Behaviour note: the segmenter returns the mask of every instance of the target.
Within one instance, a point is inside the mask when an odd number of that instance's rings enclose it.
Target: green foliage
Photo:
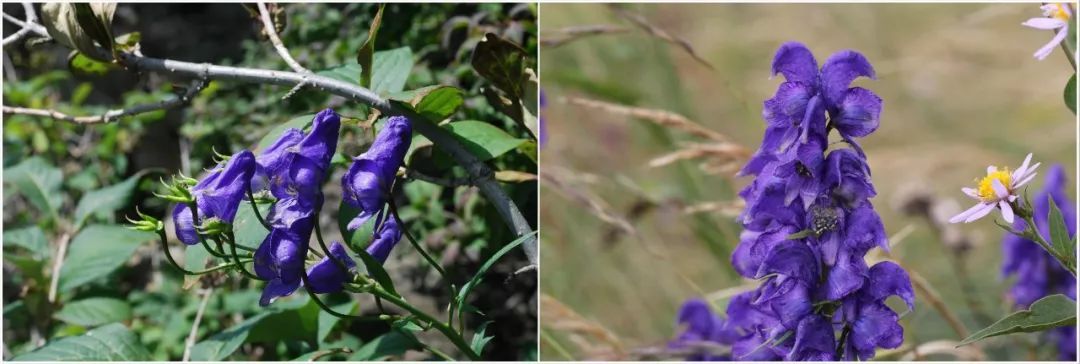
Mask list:
[[[1072,267],[1072,271],[1076,271],[1076,250],[1075,241],[1069,235],[1065,220],[1060,210],[1056,205],[1054,198],[1048,197],[1050,209],[1048,213],[1048,219],[1050,231],[1050,242],[1053,255],[1057,257],[1067,266]]]
[[[14,187],[14,191],[21,193],[41,212],[50,217],[56,217],[58,209],[63,202],[63,195],[58,193],[62,182],[63,173],[42,157],[33,157],[12,168],[5,170],[4,177],[4,182]]]
[[[130,319],[132,314],[130,305],[126,302],[117,298],[95,297],[69,302],[58,312],[53,316],[57,319],[71,324],[85,326],[96,326],[108,323],[124,321]]]
[[[987,327],[974,333],[962,341],[959,346],[967,345],[991,337],[1022,332],[1039,332],[1059,327],[1076,325],[1076,302],[1061,294],[1054,294],[1040,299],[1032,303],[1029,309],[1015,312]]]
[[[386,95],[401,92],[404,88],[407,79],[413,66],[413,55],[408,46],[389,50],[375,52],[373,56],[371,87],[369,89],[381,95]],[[317,74],[350,83],[361,84],[360,73],[363,66],[358,63],[348,63],[317,72]]]
[[[82,226],[89,217],[95,216],[101,219],[108,219],[115,211],[127,206],[132,195],[138,183],[145,173],[137,173],[120,183],[104,188],[85,193],[79,201],[75,211],[75,226]]]
[[[150,359],[150,355],[145,348],[141,346],[135,334],[119,323],[114,323],[87,332],[80,336],[65,338],[50,343],[32,352],[14,357],[12,361],[144,361]]]
[[[1064,92],[1064,100],[1068,108],[1076,115],[1076,106],[1077,101],[1076,86],[1076,74],[1074,73],[1070,78],[1065,87]]]
[[[105,276],[124,265],[140,245],[157,238],[153,233],[132,230],[122,226],[112,225],[91,225],[84,229],[72,239],[65,262],[60,272],[59,285],[59,291],[68,291]]]
[[[504,131],[485,122],[472,120],[465,120],[446,124],[444,127],[450,130],[464,144],[467,149],[482,160],[489,160],[497,157],[516,148],[526,142],[526,139],[514,138]]]

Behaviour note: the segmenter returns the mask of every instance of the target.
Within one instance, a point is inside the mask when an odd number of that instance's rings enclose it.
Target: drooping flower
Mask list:
[[[255,252],[253,265],[257,276],[261,279],[268,281],[259,303],[264,306],[269,305],[276,298],[289,295],[296,291],[302,284],[301,274],[304,270],[304,262],[308,249],[309,240],[315,224],[314,207],[309,203],[296,198],[287,198],[276,201],[268,218],[271,225],[270,232]]]
[[[948,222],[953,223],[963,222],[968,223],[979,219],[990,213],[995,207],[1000,209],[1004,220],[1009,223],[1014,223],[1014,211],[1010,204],[1018,198],[1019,188],[1032,180],[1037,173],[1035,171],[1041,163],[1029,166],[1032,156],[1030,152],[1020,167],[1011,173],[1007,167],[1000,170],[993,166],[988,167],[986,176],[980,179],[976,188],[962,188],[963,193],[979,201],[971,208],[952,217]]]
[[[317,194],[328,169],[330,161],[336,149],[340,126],[340,117],[331,109],[325,109],[314,116],[309,133],[304,134],[295,129],[287,129],[278,140],[264,151],[258,159],[260,175],[265,175],[268,179],[269,187],[273,195],[279,199],[297,196],[308,196]]]
[[[373,235],[372,243],[367,247],[366,252],[381,263],[385,263],[389,256],[392,250],[400,240],[403,234],[403,230],[397,223],[396,219],[390,218],[385,221]]]
[[[705,301],[698,299],[689,299],[682,305],[677,316],[677,324],[685,328],[675,339],[668,343],[668,348],[675,349],[693,348],[695,345],[702,346],[710,344],[732,345],[737,334],[727,327],[727,322],[722,318],[714,314],[709,306]],[[690,361],[715,361],[730,360],[730,355],[717,353],[711,353],[706,346],[686,359]]]
[[[402,164],[411,140],[411,126],[409,120],[402,116],[393,116],[388,118],[384,127],[376,137],[368,151],[355,158],[347,173],[342,177],[343,201],[361,211],[346,227],[350,230],[355,230],[381,210],[385,202],[398,169]]]
[[[1030,18],[1021,25],[1037,29],[1057,31],[1055,36],[1046,44],[1035,52],[1033,56],[1039,60],[1043,60],[1051,54],[1055,47],[1059,46],[1068,34],[1072,15],[1072,10],[1069,4],[1056,3],[1042,5],[1043,17]]]
[[[349,281],[356,265],[354,260],[350,257],[345,247],[340,243],[335,241],[331,243],[330,250],[330,254],[339,262],[344,266],[344,271],[330,256],[324,257],[314,265],[307,270],[308,280],[311,286],[312,291],[316,293],[329,293],[340,292],[343,288],[345,282]]]
[[[1004,259],[1002,269],[1003,276],[1015,275],[1017,279],[1009,291],[1009,295],[1018,308],[1026,308],[1037,299],[1053,294],[1060,293],[1076,300],[1076,280],[1074,276],[1057,263],[1053,257],[1036,243],[1027,239],[1011,234],[1006,234],[1003,240],[1003,253]],[[1044,188],[1034,195],[1032,203],[1034,212],[1033,216],[1038,232],[1044,237],[1049,236],[1049,222],[1050,200],[1060,209],[1069,237],[1074,236],[1076,228],[1076,213],[1074,205],[1065,192],[1067,181],[1064,170],[1060,165],[1053,165],[1046,173]],[[1070,326],[1057,329],[1049,332],[1059,344],[1059,358],[1063,360],[1076,361],[1075,340],[1076,327]],[[1016,220],[1013,224],[1013,228],[1023,232],[1027,226],[1023,220]]]
[[[250,151],[244,150],[232,156],[223,167],[218,167],[191,188],[191,193],[195,200],[200,224],[209,219],[218,219],[225,222],[231,223],[244,196],[255,169],[255,158]],[[173,215],[176,233],[179,239],[186,244],[190,245],[199,244],[198,236],[189,204],[176,204],[173,210]]]

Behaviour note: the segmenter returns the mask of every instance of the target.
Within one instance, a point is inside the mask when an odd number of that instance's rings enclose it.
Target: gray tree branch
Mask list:
[[[92,124],[107,123],[111,121],[125,116],[129,116],[176,107],[187,103],[200,91],[204,88],[205,84],[202,80],[196,80],[188,89],[184,94],[170,99],[164,100],[154,103],[137,105],[129,108],[109,110],[100,115],[86,116],[73,116],[55,110],[47,109],[38,109],[15,107],[4,105],[2,107],[2,114],[12,114],[38,116],[45,117],[82,124]]]
[[[2,40],[2,46],[5,47],[16,42],[33,32],[41,34],[43,31],[46,37],[48,33],[44,31],[44,27],[40,25],[36,24],[37,18],[36,14],[31,3],[27,2],[22,3],[26,18],[25,22],[19,22],[13,17],[8,16],[5,13],[5,18],[9,18],[8,20],[21,26],[22,28],[18,31]]]

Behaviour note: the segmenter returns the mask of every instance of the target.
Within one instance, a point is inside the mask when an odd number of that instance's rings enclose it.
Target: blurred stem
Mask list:
[[[1077,70],[1077,66],[1075,58],[1076,50],[1071,48],[1069,42],[1074,39],[1066,39],[1060,43],[1061,49],[1065,52],[1066,57],[1070,63],[1074,72]],[[1066,36],[1067,38],[1072,36],[1072,34],[1068,34],[1076,31],[1072,28],[1076,26],[1076,21],[1074,20],[1076,16],[1076,10],[1071,3],[1067,4],[1063,4],[1061,5],[1069,7],[1070,13],[1074,15],[1069,19],[1070,25],[1070,31],[1067,32]]]
[[[241,262],[237,252],[237,243],[235,242],[235,238],[234,234],[231,230],[226,233],[229,244],[231,248],[231,255],[242,274],[252,279],[260,280],[260,278],[256,275],[247,270],[245,265]]]
[[[449,278],[446,272],[439,262],[434,259],[426,250],[412,235],[402,219],[399,216],[394,200],[394,196],[395,192],[402,183],[398,181],[393,184],[387,200],[390,213],[395,220],[399,227],[415,250],[417,250],[425,260],[429,264],[437,270],[448,289],[452,293],[452,297],[456,297],[457,293],[455,287]],[[453,309],[455,300],[451,299],[450,314],[450,321],[452,326]]]
[[[472,360],[480,360],[479,355],[473,351],[469,345],[459,333],[447,324],[442,322],[421,310],[408,303],[401,298],[388,292],[380,286],[375,283],[369,290],[372,294],[405,310],[419,319],[437,330],[449,339],[461,352],[465,354]],[[368,278],[362,277],[366,280]]]
[[[1032,216],[1029,216],[1032,214],[1024,214],[1025,225],[1025,230],[1022,235],[1028,236],[1030,240],[1034,241],[1038,244],[1060,264],[1073,275],[1074,279],[1076,276],[1076,268],[1068,263],[1068,258],[1060,256],[1042,236],[1038,231]]]
[[[925,279],[919,274],[908,266],[903,266],[904,269],[908,271],[913,286],[918,292],[922,292],[923,297],[930,303],[933,308],[939,312],[949,325],[957,334],[961,339],[970,336],[970,333],[957,316],[944,302],[939,295]]]
[[[199,326],[211,295],[214,289],[210,288],[206,289],[204,293],[189,333],[185,342],[185,348],[182,357],[182,361],[189,361],[193,346],[195,345],[195,340],[197,336]]]
[[[549,345],[548,347],[554,350],[568,361],[575,361],[575,359],[564,346],[557,341],[551,334],[548,330],[541,328],[540,332],[542,340],[547,342]]]
[[[362,316],[340,313],[334,310],[327,305],[318,297],[317,293],[312,290],[307,271],[305,269],[301,275],[301,277],[305,290],[313,301],[324,311],[334,316],[345,319],[352,319],[372,322],[384,320],[382,315],[368,316]]]
[[[167,259],[176,269],[180,270],[183,274],[188,275],[197,275],[197,273],[188,270],[184,268],[177,263],[172,255],[170,250],[168,246],[168,240],[164,229],[156,229],[160,239],[163,252]]]
[[[333,255],[328,247],[325,243],[321,231],[320,223],[317,218],[321,214],[322,202],[319,202],[313,214],[316,218],[314,223],[315,235],[325,257],[328,257],[339,269],[341,271],[347,274],[349,270],[346,264],[337,257]]]
[[[265,220],[260,213],[258,205],[255,200],[254,195],[251,189],[250,184],[247,190],[247,194],[254,214],[263,227],[268,230],[272,230],[270,226]]]
[[[201,224],[199,220],[198,213],[197,201],[193,198],[189,205],[192,216],[192,223],[199,241],[206,250],[212,255],[219,258],[228,259],[222,250],[222,252],[215,250],[207,243],[205,238],[202,233],[198,231]]]

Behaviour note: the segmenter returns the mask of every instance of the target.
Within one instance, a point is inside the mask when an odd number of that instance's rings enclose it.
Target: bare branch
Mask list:
[[[61,269],[65,260],[66,252],[70,242],[71,234],[69,233],[65,233],[60,237],[58,251],[53,265],[50,285],[48,293],[48,298],[49,302],[54,303],[56,302],[57,291],[60,274]]]
[[[213,292],[214,288],[210,287],[205,290],[199,307],[197,311],[188,336],[185,342],[185,347],[182,358],[182,361],[186,362],[190,360],[191,350],[195,344],[195,340],[197,336],[199,326],[203,315],[210,297]]]
[[[160,101],[155,103],[137,105],[129,108],[109,110],[101,115],[89,116],[71,116],[55,110],[47,109],[36,109],[6,106],[2,106],[2,110],[3,114],[10,114],[40,116],[82,124],[92,124],[107,123],[122,117],[135,115],[160,110],[173,108],[187,103],[200,91],[205,87],[205,82],[200,80],[193,83],[184,94],[174,98]]]
[[[292,58],[289,52],[277,34],[274,23],[266,6],[263,2],[257,3],[264,30],[280,57],[296,72],[301,73],[311,73],[311,72],[299,64],[296,60]]]
[[[48,33],[44,31],[44,27],[36,24],[37,18],[36,14],[31,3],[27,2],[22,3],[26,16],[26,22],[20,22],[21,29],[8,37],[3,38],[2,46],[6,47],[14,43],[33,32],[39,33],[40,34],[44,32],[44,36],[48,36]],[[9,21],[16,22],[18,20],[5,14],[4,14]]]

